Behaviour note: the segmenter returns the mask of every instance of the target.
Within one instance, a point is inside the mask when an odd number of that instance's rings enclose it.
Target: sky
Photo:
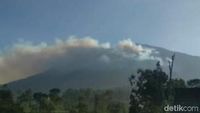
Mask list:
[[[89,36],[101,42],[107,42],[115,43],[123,39],[129,38],[138,43],[147,44],[166,48],[175,51],[179,51],[193,55],[200,56],[200,20],[200,0],[0,0],[0,50],[3,50],[16,43],[20,40],[23,40],[36,43],[44,42],[51,43],[57,38],[64,39],[70,36],[84,37]]]

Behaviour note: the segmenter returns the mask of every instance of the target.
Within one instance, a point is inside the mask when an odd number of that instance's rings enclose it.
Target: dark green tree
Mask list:
[[[105,113],[109,112],[108,107],[111,102],[112,102],[113,98],[114,94],[113,96],[113,91],[109,90],[107,90],[105,91],[95,95],[94,102],[94,109],[95,113]]]
[[[165,102],[166,98],[166,94],[168,75],[164,72],[162,70],[158,62],[157,64],[157,68],[154,70],[148,70],[150,69],[143,70],[139,69],[138,71],[138,75],[137,76],[133,75],[129,78],[130,83],[132,87],[130,98],[130,104],[129,113],[162,113],[163,109],[162,108]]]
[[[13,95],[11,91],[4,85],[4,87],[3,85],[0,89],[0,113],[22,113],[22,111],[18,105],[14,103]]]
[[[79,113],[88,113],[88,106],[86,102],[86,98],[82,96],[80,96],[79,99],[77,108],[78,112]]]
[[[23,110],[24,113],[31,113],[32,112],[34,108],[33,105],[34,105],[33,100],[33,96],[32,91],[33,90],[29,89],[27,90],[20,95],[17,99],[17,104],[20,105],[20,106]]]
[[[193,88],[196,87],[200,87],[200,79],[190,79],[192,80],[188,80],[187,83],[188,86]]]
[[[126,113],[125,104],[124,104],[120,102],[113,102],[108,105],[108,109],[109,113]]]
[[[61,96],[60,97],[61,90],[57,88],[54,88],[50,90],[49,93],[50,104],[49,107],[51,107],[52,111],[55,112],[63,112],[64,111],[63,102]]]
[[[36,103],[37,103],[37,108],[36,106],[37,110],[36,111],[40,113],[45,112],[51,112],[52,110],[52,108],[48,106],[50,105],[49,99],[47,94],[41,92],[37,92],[35,93],[34,93],[33,97]]]
[[[57,102],[61,100],[60,93],[61,93],[60,89],[56,88],[54,88],[49,91],[49,96],[52,101]]]
[[[184,80],[182,79],[172,79],[172,88],[186,88],[186,85]]]
[[[66,90],[63,94],[62,99],[63,97],[63,102],[65,110],[66,111],[70,113],[77,113],[78,112],[77,107],[77,106],[79,99],[79,91],[75,89],[70,89]]]

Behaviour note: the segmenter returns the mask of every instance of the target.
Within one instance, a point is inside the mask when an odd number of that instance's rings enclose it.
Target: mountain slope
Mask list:
[[[156,60],[134,60],[118,58],[118,55],[109,55],[110,58],[116,62],[112,63],[103,63],[100,61],[96,64],[92,63],[97,59],[85,58],[81,59],[82,66],[77,66],[72,63],[76,61],[68,61],[64,58],[57,64],[53,67],[46,71],[32,76],[27,78],[9,83],[8,85],[11,89],[16,90],[22,90],[30,88],[34,90],[46,91],[50,89],[55,87],[63,89],[72,88],[110,88],[128,86],[128,77],[133,73],[135,74],[136,70],[139,68],[147,69],[146,68],[151,69],[155,68]],[[176,56],[174,68],[174,77],[178,78],[182,78],[186,80],[194,78],[199,78],[200,72],[200,57],[192,56],[182,53],[176,52]],[[163,64],[163,68],[168,74],[168,62],[166,59],[170,57],[174,53],[166,49],[145,45],[143,47],[149,47],[154,49],[160,53],[153,55],[162,59]],[[99,68],[92,68],[97,67]],[[91,54],[94,55],[96,54]]]

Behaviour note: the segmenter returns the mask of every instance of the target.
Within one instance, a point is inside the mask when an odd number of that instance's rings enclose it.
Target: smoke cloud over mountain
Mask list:
[[[72,70],[84,68],[89,70],[92,69],[100,69],[106,66],[110,66],[114,67],[115,62],[124,61],[135,60],[139,61],[152,60],[157,60],[162,61],[162,59],[153,55],[159,53],[155,49],[144,47],[141,45],[137,44],[130,39],[122,40],[116,44],[112,44],[108,42],[104,43],[101,43],[97,40],[93,38],[89,37],[80,38],[74,37],[70,37],[65,40],[58,39],[57,38],[53,44],[48,44],[44,42],[38,44],[34,44],[30,42],[20,42],[15,44],[11,47],[2,52],[0,58],[0,84],[6,83],[28,77],[37,73],[39,73],[49,69],[55,66],[63,61],[66,67]],[[120,64],[123,68],[127,64]]]

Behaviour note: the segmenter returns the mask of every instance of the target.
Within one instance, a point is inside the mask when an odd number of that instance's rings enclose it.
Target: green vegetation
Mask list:
[[[187,81],[187,85],[186,82],[182,79],[172,79],[170,80],[168,75],[164,72],[160,66],[161,65],[157,65],[157,68],[153,70],[146,69],[146,70],[139,69],[138,71],[138,75],[132,75],[129,79],[131,86],[130,102],[129,113],[166,113],[163,109],[165,105],[172,105],[175,103],[175,99],[176,91],[175,91],[177,88],[182,89],[186,91],[190,91],[189,89],[190,87],[194,87],[196,88],[200,86],[200,80],[198,79],[194,79]],[[188,92],[191,93],[193,92]]]
[[[38,92],[32,92],[31,89],[25,91],[20,94],[16,95],[17,94],[14,95],[9,89],[5,87],[1,87],[0,92],[0,113],[128,113],[128,92],[126,93],[120,89],[107,90],[103,90],[81,89],[69,89],[61,93],[60,89],[55,88],[50,90],[49,91],[48,93]]]
[[[130,82],[133,88],[132,87],[132,92],[130,96],[130,101],[131,99],[130,106],[130,113],[161,113],[163,109],[162,110],[162,106],[164,106],[164,103],[167,96],[165,92],[166,92],[165,90],[167,86],[167,74],[161,71],[162,70],[138,70],[138,72],[139,76],[135,77],[137,76],[132,75],[130,79]]]

